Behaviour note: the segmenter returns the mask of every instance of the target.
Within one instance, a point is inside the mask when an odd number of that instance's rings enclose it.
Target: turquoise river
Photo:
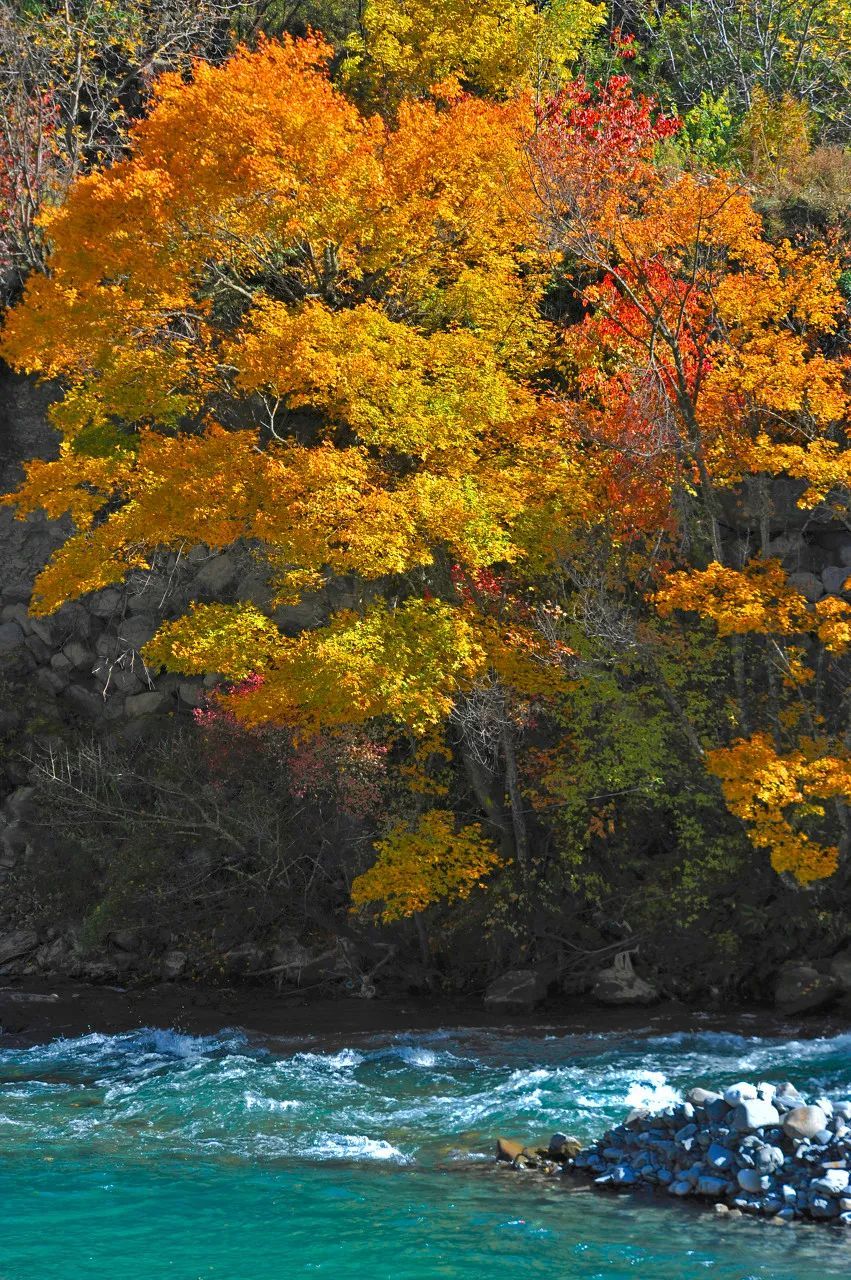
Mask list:
[[[348,1037],[345,1046],[308,1040],[256,1042],[234,1031],[203,1039],[166,1031],[84,1036],[39,1047],[0,1050],[0,1280],[286,1280],[290,1277],[378,1280],[556,1276],[577,1280],[828,1280],[851,1275],[851,1232],[816,1226],[772,1226],[756,1221],[725,1222],[686,1206],[592,1193],[559,1180],[495,1169],[491,1154],[499,1132],[530,1140],[560,1129],[591,1139],[635,1102],[667,1102],[692,1083],[790,1079],[807,1091],[851,1096],[851,1035],[791,1041],[717,1032],[568,1035],[542,1030],[521,1035],[477,1030]]]

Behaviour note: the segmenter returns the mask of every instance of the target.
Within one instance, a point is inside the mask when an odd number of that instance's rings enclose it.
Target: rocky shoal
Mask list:
[[[745,1213],[782,1220],[808,1219],[851,1227],[851,1101],[833,1101],[821,1096],[809,1103],[791,1084],[741,1083],[719,1091],[693,1087],[682,1102],[656,1111],[636,1108],[592,1145],[583,1148],[577,1139],[555,1133],[546,1147],[533,1148],[501,1138],[497,1145],[497,1158],[519,1169],[538,1169],[546,1173],[585,1176],[601,1189],[622,1190],[652,1189],[674,1197],[698,1197],[720,1213]]]

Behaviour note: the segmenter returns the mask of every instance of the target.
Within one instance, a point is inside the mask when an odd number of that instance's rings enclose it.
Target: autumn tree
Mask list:
[[[848,498],[846,359],[833,341],[845,311],[837,287],[839,264],[828,246],[770,242],[747,192],[726,175],[665,168],[653,154],[675,126],[632,95],[625,81],[615,79],[599,97],[573,86],[543,112],[533,149],[548,241],[560,259],[579,269],[584,316],[565,331],[565,371],[576,391],[565,407],[585,437],[592,456],[608,453],[610,478],[644,486],[642,498],[627,508],[631,534],[616,514],[605,521],[617,570],[607,582],[605,565],[592,586],[599,596],[623,595],[631,574],[619,548],[645,546],[632,571],[639,601],[651,594],[662,619],[694,614],[710,623],[727,645],[730,672],[729,741],[720,745],[701,737],[664,679],[661,657],[676,637],[643,617],[640,609],[620,608],[620,634],[609,633],[609,648],[638,659],[654,676],[690,748],[720,778],[729,807],[746,825],[756,845],[770,850],[774,866],[807,882],[830,874],[847,839],[846,803],[851,797],[851,757],[845,735],[848,709],[847,626],[851,608],[839,594],[811,604],[786,574],[770,541],[791,481],[799,510],[845,514]],[[743,493],[751,516],[736,520]]]
[[[605,19],[604,5],[590,0],[548,0],[540,6],[524,0],[374,0],[368,0],[362,10],[359,29],[347,41],[348,56],[343,68],[343,80],[369,104],[390,110],[405,96],[422,97],[435,85],[455,79],[466,88],[496,98],[531,85],[541,94],[558,84]]]
[[[148,662],[185,672],[217,671],[236,687],[222,698],[247,725],[287,724],[300,733],[378,721],[410,743],[427,776],[434,749],[415,746],[436,733],[469,757],[466,736],[454,727],[465,699],[494,684],[528,691],[553,678],[534,627],[509,613],[491,568],[546,555],[547,529],[583,492],[557,410],[529,381],[548,343],[535,303],[541,287],[531,189],[522,139],[531,117],[525,100],[498,105],[466,97],[401,104],[394,126],[361,114],[328,80],[326,46],[314,38],[239,51],[222,69],[198,63],[190,85],[178,74],[159,79],[151,113],[132,130],[130,158],[78,181],[63,206],[43,218],[52,247],[48,274],[34,276],[4,329],[3,353],[16,367],[64,381],[67,392],[52,414],[64,440],[58,462],[33,462],[15,500],[19,512],[71,510],[78,528],[36,582],[35,608],[42,612],[122,578],[163,549],[248,543],[268,568],[277,616],[250,605],[201,605],[160,631],[145,651]],[[503,858],[525,855],[524,819],[512,745],[510,696],[499,694],[505,717],[496,752],[470,764],[474,821],[457,832],[469,871],[438,869],[432,885],[472,886],[469,866],[492,867],[482,842],[497,840]],[[322,588],[332,575],[353,575],[358,585],[353,607],[294,637],[282,631],[288,604]],[[420,785],[421,807],[431,808],[441,789]]]
[[[262,20],[261,7],[246,0],[165,0],[153,6],[136,0],[49,0],[34,6],[17,0],[0,0],[0,274],[0,301],[17,293],[29,272],[44,266],[45,247],[39,220],[40,209],[59,203],[77,176],[97,165],[111,162],[125,151],[129,123],[143,111],[154,78],[168,69],[187,68],[192,57],[223,58],[231,47],[231,27],[242,22],[254,30]]]
[[[219,703],[250,727],[283,723],[299,736],[366,726],[385,733],[410,784],[410,821],[381,835],[376,866],[354,888],[356,902],[381,900],[388,918],[467,894],[501,863],[536,911],[541,883],[566,875],[543,830],[547,810],[576,811],[565,770],[593,797],[591,743],[620,691],[661,748],[662,724],[781,872],[812,882],[837,865],[849,791],[845,717],[849,608],[839,595],[809,605],[772,552],[779,487],[792,482],[804,510],[838,509],[847,499],[846,397],[837,260],[828,245],[771,241],[748,193],[727,174],[669,163],[679,125],[617,76],[603,89],[574,80],[536,108],[528,91],[498,102],[463,92],[459,84],[410,84],[388,117],[366,115],[328,78],[329,49],[316,37],[240,50],[223,68],[197,63],[190,83],[175,73],[157,81],[151,113],[132,129],[128,158],[76,181],[65,203],[41,218],[52,253],[5,324],[2,353],[15,367],[65,383],[53,417],[64,438],[58,461],[31,463],[16,508],[73,514],[77,530],[37,579],[34,608],[41,613],[193,544],[249,546],[268,575],[269,603],[197,605],[150,641],[146,660],[185,673],[220,673]],[[288,609],[343,578],[352,585],[350,608],[325,611],[323,624],[297,632]],[[607,797],[586,828],[604,845],[612,813]],[[638,728],[628,771],[634,778],[642,753]]]
[[[647,67],[672,85],[679,105],[685,109],[696,106],[705,93],[716,99],[726,92],[740,113],[750,108],[759,92],[776,101],[787,95],[813,109],[829,137],[848,138],[848,49],[851,42],[851,7],[846,0],[673,0],[619,0],[617,7],[627,28],[638,37]]]

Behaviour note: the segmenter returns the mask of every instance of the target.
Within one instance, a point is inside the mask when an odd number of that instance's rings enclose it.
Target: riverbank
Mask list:
[[[247,985],[227,988],[175,983],[129,988],[39,978],[15,982],[8,980],[0,989],[0,1045],[23,1046],[95,1032],[115,1034],[147,1027],[176,1029],[193,1035],[210,1035],[232,1026],[260,1038],[316,1040],[332,1047],[355,1036],[381,1033],[428,1031],[446,1027],[514,1030],[556,1035],[622,1033],[734,1032],[740,1035],[803,1039],[841,1034],[851,1029],[851,1011],[841,1008],[827,1014],[783,1018],[770,1009],[740,1006],[714,1010],[695,1009],[674,1001],[649,1008],[605,1008],[582,998],[549,1001],[529,1013],[504,1014],[487,1011],[477,999],[415,998],[400,1000],[340,998],[308,999]]]

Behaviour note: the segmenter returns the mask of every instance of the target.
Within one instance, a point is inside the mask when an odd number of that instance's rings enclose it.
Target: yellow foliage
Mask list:
[[[473,621],[463,612],[443,602],[412,599],[394,608],[379,601],[360,614],[348,610],[333,616],[327,626],[291,639],[283,636],[263,685],[240,700],[238,713],[248,725],[275,721],[307,725],[308,729],[386,718],[420,734],[445,720],[459,691],[469,687],[484,668],[485,658]]]
[[[187,613],[176,621],[162,625],[155,636],[144,646],[143,657],[152,668],[163,665],[186,674],[203,674],[214,670],[238,681],[263,668],[274,654],[279,641],[279,632],[274,623],[252,605],[193,604]]]
[[[819,639],[828,651],[840,654],[846,653],[851,645],[851,605],[842,600],[829,595],[815,603],[816,633]],[[851,572],[849,572],[849,579],[845,582],[851,580]]]
[[[749,471],[769,473],[783,472],[794,478],[807,481],[808,487],[797,502],[800,508],[811,508],[827,501],[832,492],[848,490],[851,485],[851,450],[843,449],[835,440],[816,438],[804,445],[775,442],[762,432],[753,445],[743,453],[743,461]]]
[[[838,848],[821,844],[794,825],[795,820],[824,818],[825,812],[823,801],[838,798],[846,802],[851,799],[851,757],[819,754],[817,744],[810,744],[810,751],[798,750],[780,756],[767,734],[758,733],[747,739],[739,739],[729,747],[708,752],[709,769],[721,779],[724,796],[730,810],[742,820],[755,847],[768,850],[774,868],[778,873],[789,872],[804,884],[830,876],[837,869]]]
[[[809,151],[815,119],[807,103],[787,92],[777,101],[772,101],[761,86],[755,85],[751,95],[751,104],[739,128],[737,149],[747,175],[759,182],[779,179]]]
[[[421,735],[445,720],[459,691],[470,686],[483,669],[486,659],[471,618],[463,611],[442,602],[412,599],[394,608],[380,600],[360,613],[349,610],[334,615],[326,626],[289,638],[280,633],[274,623],[251,606],[197,605],[185,616],[164,625],[143,651],[147,662],[190,674],[213,670],[237,680],[253,673],[260,677],[250,686],[220,696],[244,724],[255,726],[272,722],[295,725],[310,732],[323,728],[387,718]]]
[[[67,445],[63,443],[59,462],[51,462],[35,459],[26,464],[26,479],[19,493],[0,495],[0,504],[14,505],[20,518],[39,509],[44,509],[53,520],[70,512],[78,529],[83,530],[90,528],[94,517],[109,497],[121,490],[123,483],[129,478],[130,464],[120,457],[107,458],[84,456],[71,456]]]
[[[654,597],[658,611],[664,617],[677,610],[694,612],[713,621],[721,635],[760,633],[787,635],[811,629],[812,621],[805,597],[788,585],[786,574],[779,560],[752,560],[744,570],[731,569],[714,562],[705,570],[680,571],[669,575],[665,584]]]
[[[501,857],[478,823],[458,827],[452,811],[435,809],[425,813],[413,827],[397,826],[382,840],[376,843],[377,861],[370,869],[354,880],[351,893],[353,906],[358,909],[375,902],[383,903],[381,918],[387,923],[420,912],[440,901],[455,901],[468,897],[475,888],[483,887],[484,878],[502,865]]]
[[[57,461],[34,463],[14,499],[20,511],[72,512],[77,530],[38,578],[36,608],[45,613],[150,561],[158,551],[244,542],[267,562],[278,599],[292,602],[344,574],[356,605],[293,637],[253,606],[200,605],[164,627],[144,649],[147,661],[191,674],[215,671],[236,683],[219,698],[244,725],[284,723],[299,733],[378,721],[402,737],[434,741],[461,695],[499,679],[509,713],[563,706],[588,670],[568,646],[586,621],[605,663],[636,663],[679,629],[648,623],[638,599],[678,546],[699,547],[707,529],[722,560],[716,491],[749,473],[805,478],[809,505],[847,489],[845,361],[828,354],[841,316],[836,257],[827,246],[771,242],[749,197],[725,175],[700,175],[656,163],[657,144],[672,134],[617,78],[598,94],[577,83],[539,116],[527,91],[500,103],[460,92],[459,84],[503,95],[532,69],[557,75],[600,19],[601,7],[575,0],[539,7],[520,0],[371,0],[346,74],[391,117],[367,116],[330,81],[323,42],[284,40],[158,83],[152,113],[135,127],[125,159],[81,181],[43,223],[53,245],[48,274],[33,278],[5,324],[1,354],[17,368],[60,380],[67,391],[53,416],[65,439]],[[730,806],[778,867],[809,880],[828,873],[837,853],[799,828],[825,818],[824,800],[847,796],[845,757],[821,748],[779,756],[764,735],[711,754]],[[830,598],[811,608],[774,559],[670,572],[654,597],[660,615],[686,610],[714,623],[720,636],[815,634],[830,654],[851,647],[851,607]],[[383,901],[389,919],[469,892],[498,861],[484,834],[438,809],[380,844],[378,864],[357,883],[358,902]],[[820,685],[797,651],[771,644],[770,692],[797,704],[774,709],[790,734],[819,719],[797,709]],[[562,273],[582,290],[583,318],[564,336],[552,319],[550,283]],[[529,601],[547,598],[554,573],[565,586],[564,624],[549,627]],[[430,764],[424,772],[433,795],[445,786]],[[754,718],[767,698],[754,676]]]
[[[439,92],[451,94],[453,80],[488,96],[504,96],[531,81],[538,89],[558,81],[605,20],[605,5],[584,0],[550,0],[539,6],[524,0],[366,0],[362,13],[360,30],[346,43],[349,56],[343,67],[344,80],[370,103],[388,109],[404,96],[424,96],[434,85]]]
[[[376,306],[369,303],[339,312],[313,301],[296,313],[282,303],[261,296],[249,313],[244,331],[223,349],[223,359],[237,369],[236,383],[242,392],[264,391],[291,408],[310,407],[323,410],[331,424],[346,425],[364,445],[383,451],[396,451],[426,460],[433,454],[469,450],[484,431],[504,429],[533,407],[532,399],[499,368],[492,345],[463,330],[427,335],[390,318]]]

